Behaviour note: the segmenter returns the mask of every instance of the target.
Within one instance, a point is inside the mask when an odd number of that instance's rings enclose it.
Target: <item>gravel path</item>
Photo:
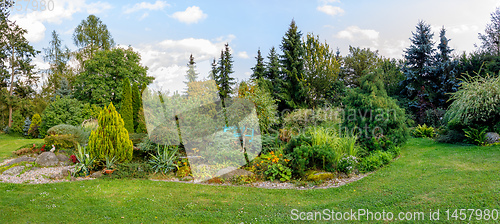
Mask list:
[[[8,175],[0,174],[0,182],[7,183],[14,183],[21,184],[19,183],[40,184],[48,183],[65,182],[79,180],[94,179],[92,178],[72,178],[69,180],[61,175],[64,170],[74,169],[74,166],[58,166],[56,167],[46,167],[42,168],[34,167],[30,170],[25,172],[25,173],[14,176]],[[0,167],[8,163],[14,159],[9,159],[0,163]],[[53,176],[60,176],[56,179],[52,179]]]

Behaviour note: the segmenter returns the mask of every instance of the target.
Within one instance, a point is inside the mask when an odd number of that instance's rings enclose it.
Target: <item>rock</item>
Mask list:
[[[63,163],[63,165],[69,165],[70,163],[70,159],[64,154],[59,154],[57,155],[56,155],[60,163]]]
[[[26,161],[29,162],[33,162],[37,159],[30,157],[26,156],[22,156],[22,157],[17,158],[10,162],[4,165],[5,166],[10,166],[14,164]]]
[[[4,171],[3,173],[4,175],[8,175],[15,176],[20,174],[21,172],[25,167],[23,166],[17,166],[13,167],[9,169]]]
[[[54,173],[56,174],[51,174],[50,178],[53,179],[62,179],[64,176],[60,173]]]
[[[215,175],[217,177],[221,176],[225,174],[235,170],[239,168],[236,167],[230,166],[219,170]]]
[[[59,161],[59,160],[56,155],[52,152],[43,152],[43,153],[39,155],[35,162],[41,166],[43,167],[52,166],[58,165]]]
[[[98,178],[102,177],[103,173],[102,175],[102,172],[98,171],[99,172],[95,172],[89,176],[93,178]]]
[[[332,173],[328,172],[317,172],[319,173],[314,173],[308,176],[307,179],[307,180],[312,181],[327,180],[332,179],[336,176]]]
[[[60,175],[64,177],[65,177],[69,175],[70,175],[71,172],[69,168],[63,168],[62,170],[61,168]]]
[[[190,181],[194,180],[194,177],[190,176],[187,176],[183,178],[182,177],[181,181]]]
[[[493,144],[497,142],[500,142],[500,135],[498,133],[492,132],[488,132],[487,134],[486,132],[485,140],[487,144]]]
[[[246,170],[241,169],[237,169],[230,172],[228,172],[220,176],[221,179],[229,179],[233,177],[240,176],[249,176],[254,175],[254,173]]]

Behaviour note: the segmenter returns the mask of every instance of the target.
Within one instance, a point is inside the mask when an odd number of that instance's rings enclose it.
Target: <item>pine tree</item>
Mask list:
[[[132,160],[133,144],[129,137],[129,133],[124,126],[124,121],[121,116],[116,110],[111,102],[108,107],[104,106],[104,109],[100,112],[98,120],[98,127],[96,130],[92,131],[90,136],[88,146],[90,157],[95,158],[100,161],[104,161],[106,157],[113,158],[113,157],[119,162],[126,162]]]
[[[123,82],[122,93],[122,104],[120,114],[122,115],[125,127],[129,133],[133,133],[134,131],[133,111],[132,100],[132,95],[131,91],[130,82],[128,78],[125,78]]]
[[[56,98],[56,96],[60,96],[61,98],[66,97],[72,98],[72,91],[70,87],[69,83],[66,77],[62,77],[59,81],[59,87],[60,88],[56,89],[54,97],[50,97],[53,102]]]
[[[212,63],[211,66],[211,70],[209,74],[209,77],[207,77],[211,80],[216,80],[217,75],[218,71],[216,59],[214,58]]]
[[[256,61],[257,61],[255,66],[251,68],[253,72],[253,73],[251,76],[252,79],[259,79],[264,77],[265,73],[264,58],[262,57],[260,49],[259,49],[257,53],[258,53],[256,58],[255,56]]]
[[[280,110],[301,108],[305,106],[307,96],[303,85],[304,63],[303,57],[304,53],[304,50],[302,46],[301,35],[293,19],[288,30],[284,36],[280,47],[283,52],[281,56],[282,78],[285,84],[281,90],[281,96],[282,100],[279,106]]]
[[[417,24],[415,33],[412,32],[413,36],[410,40],[412,44],[405,51],[404,57],[406,61],[402,69],[406,79],[402,82],[403,89],[402,94],[410,101],[409,106],[410,110],[416,113],[418,110],[421,115],[416,115],[420,118],[425,108],[433,106],[429,100],[429,91],[434,88],[436,84],[433,80],[434,49],[433,47],[434,43],[432,40],[433,34],[429,25],[422,21]]]
[[[139,111],[142,106],[142,100],[141,96],[140,91],[136,82],[135,81],[132,85],[132,90],[131,88],[132,94],[132,100],[133,116],[134,130],[137,130],[139,123]]]

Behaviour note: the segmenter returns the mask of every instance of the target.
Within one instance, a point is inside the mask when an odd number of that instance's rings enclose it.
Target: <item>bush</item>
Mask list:
[[[41,115],[42,121],[40,130],[42,136],[46,135],[49,128],[61,124],[67,124],[75,126],[79,126],[82,122],[84,120],[90,116],[89,111],[83,109],[86,107],[80,101],[66,97],[62,98],[56,96],[56,100],[48,105]]]
[[[438,136],[436,139],[438,142],[445,143],[454,143],[463,142],[465,135],[461,131],[446,129],[444,129]]]
[[[346,156],[348,157],[343,157],[338,163],[337,169],[339,169],[337,170],[346,174],[350,174],[358,164],[358,159],[354,156]]]
[[[390,163],[394,156],[392,153],[388,152],[378,151],[374,151],[368,156],[362,159],[360,163],[360,169],[368,172],[373,171],[381,167]]]
[[[87,145],[89,136],[89,133],[84,131],[84,129],[80,127],[66,124],[59,124],[47,130],[47,137],[55,135],[72,135],[74,140],[83,146]]]
[[[39,128],[41,124],[42,120],[40,115],[37,113],[32,116],[32,118],[31,123],[29,128],[28,133],[31,137],[35,138],[39,138],[40,137]]]
[[[159,145],[157,149],[156,155],[150,154],[151,158],[148,162],[151,166],[151,169],[156,173],[160,172],[161,173],[165,174],[171,171],[174,171],[177,167],[177,166],[176,162],[178,158],[176,154],[177,154],[177,150],[176,149],[171,151],[167,150],[163,150],[163,152],[161,151]]]
[[[287,129],[298,132],[308,127],[320,125],[326,123],[331,123],[336,124],[342,122],[339,115],[341,111],[335,108],[331,108],[325,109],[319,108],[314,110],[310,109],[299,109],[292,112],[288,114],[284,117],[284,125]]]
[[[88,145],[90,155],[97,158],[97,160],[102,161],[107,157],[115,157],[118,162],[126,162],[131,160],[133,155],[133,146],[132,141],[129,140],[129,136],[127,130],[125,129],[123,120],[116,110],[112,103],[110,103],[109,107],[105,107],[100,113],[98,120],[98,128],[91,132]]]
[[[57,135],[49,135],[44,138],[44,141],[46,145],[51,147],[53,144],[58,150],[61,149],[73,149],[77,148],[78,142],[75,136],[71,134],[59,135],[55,134]]]
[[[425,117],[423,118],[425,123],[426,123],[433,127],[440,127],[444,125],[443,119],[446,112],[445,110],[441,109],[437,108],[439,109],[429,109],[425,111]]]
[[[309,146],[303,145],[295,148],[291,154],[292,159],[291,162],[291,167],[296,175],[303,177],[306,171],[310,169],[319,169],[331,172],[334,172],[337,165],[338,158],[339,157],[335,152],[330,146],[325,144],[326,145],[321,145]]]
[[[346,107],[345,113],[346,117],[344,121],[344,127],[342,131],[358,135],[361,146],[365,148],[369,151],[376,151],[380,146],[384,150],[388,149],[392,144],[399,145],[405,142],[409,136],[409,131],[408,124],[412,122],[407,117],[404,110],[399,107],[394,99],[388,96],[384,88],[384,85],[380,77],[380,70],[361,77],[361,87],[351,90],[344,99]]]
[[[461,130],[470,127],[477,128],[483,126],[492,129],[494,125],[500,122],[500,76],[494,77],[487,76],[485,77],[477,76],[473,77],[469,77],[463,80],[458,91],[452,94],[450,100],[454,100],[453,101],[445,115],[445,121],[447,122],[450,129]]]
[[[425,124],[421,126],[420,123],[415,129],[413,133],[414,136],[420,138],[432,138],[435,136],[435,132],[434,128]]]

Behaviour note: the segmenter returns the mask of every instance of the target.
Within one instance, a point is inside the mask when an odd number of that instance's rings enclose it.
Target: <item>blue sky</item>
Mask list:
[[[379,51],[380,55],[393,58],[402,58],[403,50],[410,45],[409,39],[418,21],[423,20],[432,26],[437,42],[439,29],[443,26],[447,29],[447,37],[451,39],[450,46],[455,49],[455,53],[470,52],[475,49],[473,44],[479,44],[477,37],[479,32],[484,32],[485,25],[490,22],[490,13],[500,6],[500,1],[492,0],[469,1],[465,0],[430,0],[414,1],[380,0],[376,1],[360,0],[356,1],[338,0],[302,1],[294,0],[238,1],[196,1],[192,0],[180,1],[123,1],[51,0],[55,4],[52,11],[34,11],[32,6],[26,12],[13,10],[11,18],[28,31],[27,38],[38,51],[47,47],[52,29],[58,32],[66,45],[71,49],[75,49],[72,39],[72,34],[75,27],[90,14],[95,14],[107,25],[116,43],[120,46],[131,46],[142,55],[142,64],[149,67],[149,74],[157,78],[152,87],[173,91],[184,89],[183,82],[189,55],[194,55],[200,77],[207,77],[212,59],[219,56],[225,42],[229,43],[234,57],[234,76],[240,81],[248,78],[255,63],[255,57],[259,48],[266,57],[272,45],[278,49],[283,35],[287,30],[293,18],[304,35],[312,32],[328,43],[333,51],[338,47],[343,55],[347,55],[349,46],[364,47]],[[47,64],[42,61],[43,53],[36,58],[35,63],[39,69],[47,68]],[[22,2],[24,8],[27,2]]]

